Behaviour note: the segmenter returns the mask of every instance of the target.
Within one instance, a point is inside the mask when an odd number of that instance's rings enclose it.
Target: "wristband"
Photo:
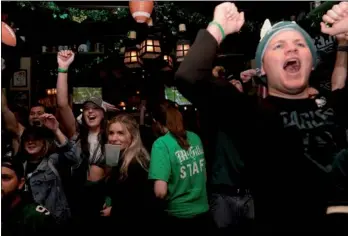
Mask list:
[[[223,27],[218,23],[214,21],[213,21],[208,24],[210,25],[214,25],[218,26],[219,29],[222,35],[222,41],[225,37],[225,33]]]
[[[68,69],[58,68],[58,73],[68,73]]]
[[[345,46],[339,46],[337,47],[337,51],[339,51],[348,52],[348,45],[343,45]]]

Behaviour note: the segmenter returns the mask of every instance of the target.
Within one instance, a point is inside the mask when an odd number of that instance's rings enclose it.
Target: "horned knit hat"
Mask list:
[[[261,39],[259,43],[257,48],[255,57],[256,65],[257,70],[260,72],[262,67],[262,61],[266,50],[269,43],[273,38],[275,36],[279,33],[284,31],[293,30],[294,30],[302,34],[307,44],[312,55],[313,65],[314,69],[316,67],[317,61],[317,51],[312,39],[308,33],[297,24],[295,22],[287,21],[282,21],[277,23],[272,26],[271,25],[269,21],[270,20],[266,20],[262,30],[261,28]],[[266,77],[262,75],[261,80],[266,83]]]

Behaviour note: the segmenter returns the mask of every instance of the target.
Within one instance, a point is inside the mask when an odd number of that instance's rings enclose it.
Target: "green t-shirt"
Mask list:
[[[33,235],[37,236],[46,235],[51,235],[55,233],[58,228],[53,218],[48,210],[42,206],[34,203],[22,203],[13,209],[10,213],[6,214],[5,221],[2,222],[2,234],[10,236],[13,235],[19,236],[24,235]]]
[[[151,153],[151,157],[149,173],[149,179],[156,180],[162,180],[168,183],[167,200],[168,203],[167,210],[170,215],[180,218],[190,218],[194,216],[208,211],[209,208],[208,203],[206,189],[206,165],[202,143],[199,137],[194,133],[187,131],[187,136],[190,147],[187,151],[181,148],[174,136],[169,132],[165,135],[157,139],[153,145]]]

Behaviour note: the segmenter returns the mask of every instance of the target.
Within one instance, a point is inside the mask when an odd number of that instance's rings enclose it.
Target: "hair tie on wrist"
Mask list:
[[[221,26],[222,25],[214,21],[213,21],[208,24],[210,25],[214,25],[218,26],[219,29],[222,35],[222,41],[225,37],[225,33],[223,27]]]

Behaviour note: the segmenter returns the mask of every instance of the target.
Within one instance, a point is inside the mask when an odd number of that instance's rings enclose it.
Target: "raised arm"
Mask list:
[[[8,108],[6,96],[2,92],[1,110],[3,117],[5,126],[7,130],[16,135],[16,137],[20,137],[22,134],[24,130],[24,128],[17,120],[13,112]]]
[[[336,60],[334,68],[331,79],[332,87],[332,91],[334,91],[337,89],[341,89],[345,87],[345,85],[347,77],[348,55],[348,50],[347,52],[348,44],[348,40],[345,40],[345,36],[343,35],[338,35],[337,38],[338,44],[338,48],[336,56]]]
[[[42,124],[53,132],[55,136],[55,141],[58,148],[59,148],[58,155],[54,156],[52,156],[52,161],[56,164],[60,162],[62,157],[70,163],[75,165],[76,164],[80,164],[82,160],[80,159],[80,155],[76,155],[76,142],[74,141],[69,141],[68,139],[62,132],[59,128],[59,124],[57,120],[54,115],[45,113],[47,114],[40,115],[40,119],[42,120]]]
[[[59,67],[57,83],[56,87],[57,89],[57,100],[58,110],[60,114],[62,126],[63,126],[67,133],[66,134],[69,138],[73,137],[76,133],[77,128],[76,125],[76,121],[72,109],[69,105],[68,82],[68,70],[70,65],[74,59],[74,53],[69,50],[65,50],[59,52],[57,56],[58,67]]]
[[[226,99],[227,97],[231,97],[235,98],[242,95],[230,84],[226,80],[220,79],[212,78],[213,63],[216,55],[217,48],[225,36],[239,31],[244,22],[244,14],[238,12],[236,6],[232,3],[225,2],[217,6],[214,13],[214,21],[208,26],[206,30],[201,30],[198,34],[195,41],[190,50],[181,64],[176,73],[176,83],[180,92],[193,103],[200,108],[214,104],[227,105],[223,103],[234,99]]]
[[[337,54],[335,66],[332,76],[331,80],[332,84],[332,103],[339,123],[341,123],[344,127],[348,128],[348,110],[346,109],[348,100],[348,88],[345,86],[347,74],[347,52],[341,51],[343,52],[338,51]],[[323,21],[321,24],[321,31],[326,34],[336,36],[340,46],[347,45],[348,37],[348,2],[341,2],[333,6],[323,17]],[[331,27],[327,27],[327,24],[333,25]]]

